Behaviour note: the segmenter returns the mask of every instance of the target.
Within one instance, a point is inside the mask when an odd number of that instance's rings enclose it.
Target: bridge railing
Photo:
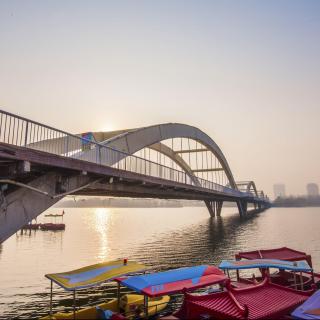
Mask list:
[[[64,157],[73,158],[119,169],[164,179],[190,185],[195,185],[194,181],[185,172],[133,155],[117,150],[111,148],[81,136],[74,135],[58,129],[0,110],[0,142],[33,149],[46,152]],[[200,185],[204,188],[230,194],[231,195],[252,197],[251,195],[201,178],[197,178]]]

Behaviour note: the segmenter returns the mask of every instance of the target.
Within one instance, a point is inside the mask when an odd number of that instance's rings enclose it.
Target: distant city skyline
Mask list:
[[[226,157],[236,180],[254,180],[259,188],[272,197],[274,181],[285,182],[287,194],[304,194],[306,183],[320,180],[319,118],[320,84],[320,18],[320,1],[307,0],[261,1],[87,1],[0,1],[0,108],[73,133],[132,128],[167,122],[178,122],[196,126],[208,134],[219,145]]]
[[[273,188],[274,190],[274,197],[275,199],[279,197],[284,197],[286,196],[285,185],[286,184],[279,183],[278,184],[274,184]]]
[[[304,193],[298,194],[287,194],[286,191],[286,185],[283,183],[277,183],[273,185],[273,195],[275,200],[278,197],[297,196],[301,196],[318,197],[319,195],[319,187],[317,183],[311,182],[313,183],[310,183],[306,184],[306,188]]]
[[[319,189],[318,184],[314,183],[308,183],[306,187],[307,191],[307,195],[310,197],[319,196]]]

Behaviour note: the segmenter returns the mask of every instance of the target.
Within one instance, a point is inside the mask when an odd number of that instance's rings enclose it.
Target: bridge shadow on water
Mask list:
[[[241,218],[237,215],[232,215],[205,219],[200,223],[193,225],[182,230],[178,230],[164,235],[156,240],[144,244],[143,249],[133,253],[134,258],[163,270],[173,268],[201,264],[213,264],[218,265],[222,259],[233,259],[235,253],[245,248],[250,250],[250,244],[247,244],[244,236],[248,229],[254,230],[255,221],[259,214],[253,213],[249,213],[246,218]]]

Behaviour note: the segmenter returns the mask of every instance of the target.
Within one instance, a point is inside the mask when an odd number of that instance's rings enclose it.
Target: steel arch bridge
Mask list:
[[[236,182],[226,159],[218,145],[206,134],[198,128],[184,124],[168,123],[133,129],[109,132],[90,132],[74,135],[0,110],[0,158],[1,162],[0,197],[0,243],[66,195],[90,195],[179,199],[188,199],[203,200],[212,216],[220,215],[223,201],[233,201],[237,203],[241,217],[246,214],[248,203],[252,203],[257,210],[269,207],[269,200],[262,192],[258,192],[253,181]]]
[[[179,168],[184,171],[192,183],[201,187],[203,179],[218,185],[225,185],[235,190],[238,190],[239,183],[235,181],[227,160],[219,147],[209,136],[199,129],[195,127],[178,123],[168,123],[133,129],[110,132],[95,132],[91,133],[95,140],[103,145],[130,155],[136,154],[141,157],[150,160],[152,156],[157,161],[171,163],[172,168],[174,163]],[[214,215],[216,211],[220,212],[222,205],[212,208],[212,203],[207,199],[205,203],[211,215]],[[240,190],[249,193],[251,193],[250,187],[248,190]],[[258,197],[260,196],[256,192],[251,195]],[[256,191],[253,180],[251,183]],[[87,157],[90,158],[90,153],[88,152]],[[151,156],[151,151],[155,152]],[[196,155],[191,158],[191,154]],[[83,136],[83,133],[78,136]],[[94,150],[90,151],[93,154]]]

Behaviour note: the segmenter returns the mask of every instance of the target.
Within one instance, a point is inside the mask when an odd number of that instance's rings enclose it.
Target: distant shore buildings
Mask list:
[[[306,187],[307,191],[307,196],[310,197],[318,197],[319,195],[319,188],[317,184],[315,183],[308,183]]]
[[[277,185],[278,187],[274,189],[275,193],[275,199],[273,203],[274,206],[279,207],[319,207],[320,205],[319,186],[315,183],[308,183],[306,186],[307,195],[297,196],[285,196],[285,191],[284,186],[283,184],[280,188],[281,185]],[[273,186],[275,187],[276,185]]]
[[[277,184],[274,184],[273,188],[274,190],[274,195],[275,199],[279,197],[284,197],[286,196],[285,189],[285,185],[281,183]]]

